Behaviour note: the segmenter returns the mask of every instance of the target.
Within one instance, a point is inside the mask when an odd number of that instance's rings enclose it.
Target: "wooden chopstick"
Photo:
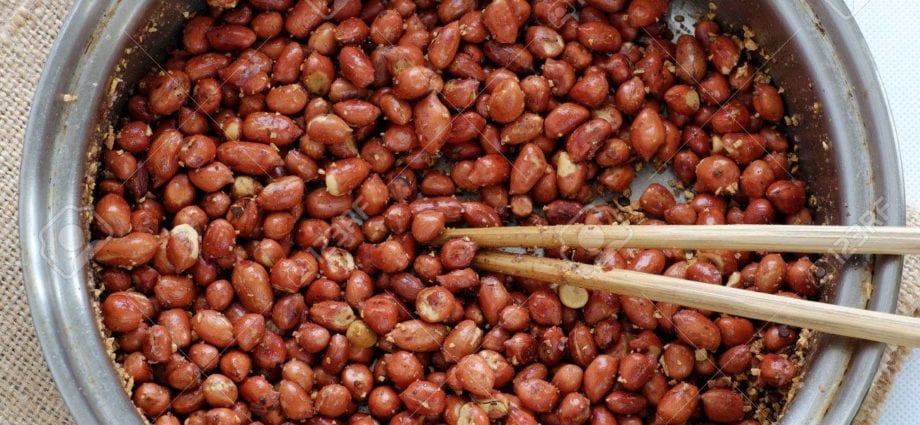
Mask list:
[[[651,226],[629,225],[589,225],[573,224],[553,226],[520,226],[477,228],[451,228],[444,231],[435,244],[454,238],[467,237],[485,248],[512,247],[538,248],[567,247],[598,248],[613,247],[675,249],[720,249],[742,251],[767,251],[797,253],[817,253],[834,254],[843,256],[857,254],[920,254],[920,228],[855,226],[779,225],[673,225]]]
[[[474,258],[473,267],[481,270],[598,290],[610,291],[617,294],[638,297],[734,315],[741,317],[794,326],[838,335],[911,347],[920,347],[920,319],[762,293],[747,290],[625,270],[605,271],[598,266],[526,255],[497,252],[481,252]]]

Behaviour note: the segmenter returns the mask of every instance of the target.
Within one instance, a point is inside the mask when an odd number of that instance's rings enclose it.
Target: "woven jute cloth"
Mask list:
[[[50,48],[73,1],[69,0],[0,0],[0,144],[0,230],[0,425],[52,424],[73,424],[72,420],[56,388],[42,356],[32,324],[21,274],[17,220],[18,183],[22,145],[32,96]],[[870,424],[875,422],[904,359],[909,351],[902,348],[888,348],[874,384],[855,423]],[[900,314],[917,315],[918,295],[920,291],[920,257],[907,257],[898,310]],[[920,226],[920,213],[910,211],[909,216],[910,225]]]

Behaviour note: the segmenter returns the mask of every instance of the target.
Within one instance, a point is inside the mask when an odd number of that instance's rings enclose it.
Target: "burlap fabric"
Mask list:
[[[73,0],[0,0],[0,144],[0,178],[4,183],[0,188],[0,256],[0,425],[67,424],[73,423],[45,365],[32,325],[20,270],[19,242],[17,224],[17,192],[22,143],[32,95],[50,47]],[[874,423],[908,350],[890,348],[883,359],[883,366],[856,422],[860,424]],[[898,310],[902,314],[916,315],[920,282],[920,257],[908,257]],[[920,213],[910,212],[911,225],[920,225]]]
[[[0,91],[0,181],[4,182],[0,191],[0,298],[0,424],[18,425],[35,424],[64,424],[73,423],[45,365],[32,325],[20,270],[19,242],[17,224],[17,198],[21,151],[31,98],[47,54],[70,5],[71,0],[0,0]]]

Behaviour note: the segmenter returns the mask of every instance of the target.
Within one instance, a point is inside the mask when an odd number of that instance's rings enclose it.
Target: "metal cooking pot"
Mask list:
[[[20,230],[24,276],[35,326],[49,367],[72,414],[80,425],[109,423],[138,424],[143,422],[126,394],[124,384],[112,362],[93,304],[97,291],[87,264],[87,219],[90,215],[91,184],[99,148],[127,97],[123,94],[176,43],[187,12],[204,5],[164,0],[135,1],[78,0],[55,43],[36,92],[25,141],[20,188]],[[718,20],[740,32],[742,23],[754,31],[762,50],[772,56],[768,71],[785,90],[787,111],[797,115],[799,124],[790,129],[800,146],[802,173],[817,198],[816,221],[829,224],[859,225],[904,225],[905,217],[904,197],[895,137],[887,105],[868,49],[842,0],[716,0]],[[884,345],[819,334],[812,345],[803,384],[788,407],[782,422],[791,424],[851,422],[876,372]],[[895,309],[902,263],[901,257],[858,257],[825,261],[834,284],[825,285],[824,298],[839,304],[889,312]],[[707,11],[708,1],[673,0],[675,13],[691,18]]]

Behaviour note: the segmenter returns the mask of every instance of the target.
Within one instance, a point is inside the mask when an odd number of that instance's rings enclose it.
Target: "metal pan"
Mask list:
[[[25,140],[20,187],[20,229],[23,271],[35,326],[52,374],[76,421],[82,425],[110,423],[143,424],[126,393],[122,379],[114,366],[94,308],[95,289],[87,262],[86,221],[97,152],[125,99],[123,93],[176,42],[186,12],[203,6],[203,2],[78,0],[54,45],[36,93]],[[854,225],[854,232],[867,231],[861,225],[904,225],[905,219],[904,197],[896,141],[889,110],[866,44],[842,0],[717,0],[717,18],[723,25],[752,28],[763,51],[773,57],[767,69],[785,90],[788,111],[797,114],[799,124],[790,129],[800,146],[802,172],[818,205],[816,219],[821,223]],[[788,405],[782,424],[848,423],[856,413],[876,371],[884,345],[820,335],[813,342],[802,385]],[[849,257],[845,255],[825,261],[834,283],[825,286],[824,297],[830,302],[885,311],[895,310],[902,263],[901,257]],[[674,0],[675,14],[690,17],[706,12],[709,1]]]

